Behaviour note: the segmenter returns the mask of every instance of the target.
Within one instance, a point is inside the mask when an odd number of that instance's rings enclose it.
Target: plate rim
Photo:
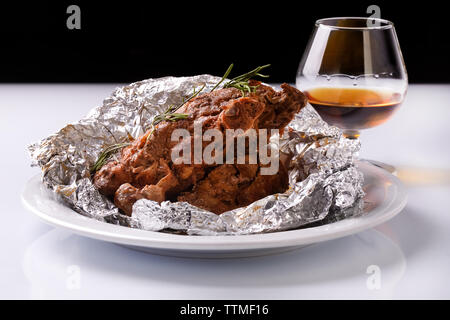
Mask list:
[[[143,230],[103,222],[82,215],[57,200],[53,200],[58,206],[62,206],[64,211],[68,210],[76,214],[62,219],[41,211],[30,203],[26,193],[33,184],[42,184],[39,173],[28,180],[21,194],[21,200],[26,209],[30,211],[47,224],[57,227],[62,227],[74,233],[96,239],[121,244],[149,248],[179,251],[206,251],[210,252],[283,248],[301,246],[336,239],[363,231],[372,228],[389,220],[402,211],[407,202],[407,194],[406,189],[398,178],[384,170],[366,162],[358,161],[357,165],[363,173],[365,167],[375,171],[391,182],[391,186],[396,188],[396,197],[391,196],[390,203],[381,213],[377,213],[377,208],[362,216],[354,217],[329,224],[314,227],[259,234],[241,235],[195,236],[190,236]]]

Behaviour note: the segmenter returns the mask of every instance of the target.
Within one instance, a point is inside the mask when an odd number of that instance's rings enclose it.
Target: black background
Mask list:
[[[320,18],[336,16],[368,16],[366,10],[369,5],[376,4],[381,7],[381,17],[394,22],[411,82],[420,83],[450,82],[450,33],[448,12],[443,2],[359,1],[323,1],[319,0],[297,1],[187,1],[181,2],[166,0],[139,2],[135,1],[107,2],[73,0],[49,2],[41,1],[0,4],[0,82],[130,82],[152,77],[171,75],[191,75],[203,73],[222,75],[229,64],[234,61],[236,75],[260,64],[271,63],[270,75],[273,82],[294,82],[297,68],[315,21]],[[67,6],[77,4],[81,9],[81,30],[70,30],[66,28]]]

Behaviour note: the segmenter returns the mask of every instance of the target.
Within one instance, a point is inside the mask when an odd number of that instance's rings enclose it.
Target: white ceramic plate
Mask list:
[[[218,258],[252,256],[265,255],[297,249],[318,242],[334,239],[353,234],[380,224],[390,219],[400,212],[406,204],[407,200],[405,188],[397,178],[386,171],[366,162],[359,162],[358,166],[364,175],[365,204],[364,215],[321,226],[281,232],[251,235],[233,236],[189,236],[147,231],[114,225],[98,221],[82,216],[63,204],[55,200],[52,194],[42,185],[39,174],[32,178],[27,184],[22,195],[22,201],[26,207],[46,222],[52,225],[65,228],[75,233],[92,238],[111,242],[127,246],[132,248],[157,254],[188,257],[203,257]]]

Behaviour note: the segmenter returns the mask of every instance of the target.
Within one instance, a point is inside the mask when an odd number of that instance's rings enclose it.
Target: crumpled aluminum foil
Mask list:
[[[358,140],[345,139],[339,129],[325,123],[311,106],[307,106],[294,118],[276,146],[282,152],[291,152],[294,156],[289,174],[290,187],[285,193],[268,196],[247,206],[218,215],[183,202],[172,203],[167,201],[160,204],[151,200],[141,199],[134,204],[132,218],[120,214],[118,208],[107,198],[100,194],[91,181],[90,169],[103,149],[109,145],[142,135],[150,127],[153,117],[192,93],[193,89],[206,84],[205,93],[221,79],[208,74],[191,77],[168,77],[144,80],[116,89],[109,98],[105,99],[102,106],[95,108],[83,119],[76,123],[68,125],[56,133],[28,147],[35,165],[41,166],[43,184],[54,191],[58,198],[81,214],[98,220],[130,227],[154,231],[170,231],[196,235],[229,235],[269,232],[298,228],[306,225],[326,223],[362,213],[363,177],[353,163],[360,147]]]

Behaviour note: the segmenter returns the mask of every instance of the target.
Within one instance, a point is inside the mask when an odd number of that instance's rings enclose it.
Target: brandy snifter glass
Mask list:
[[[297,74],[296,86],[307,95],[309,102],[327,123],[340,127],[347,138],[359,138],[360,130],[373,127],[381,124],[390,118],[404,100],[408,83],[406,70],[393,23],[383,19],[351,17],[317,19],[312,35],[301,60]]]

